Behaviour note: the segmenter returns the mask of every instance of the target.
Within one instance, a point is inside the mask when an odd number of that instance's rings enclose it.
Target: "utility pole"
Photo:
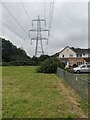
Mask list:
[[[41,28],[41,26],[42,24],[40,23],[44,22],[45,27],[46,25],[46,20],[44,19],[40,19],[40,16],[37,17],[39,18],[32,20],[32,26],[34,26],[34,22],[36,22],[36,26],[38,26],[34,29],[30,30],[29,31],[31,37],[31,32],[36,32],[36,37],[32,38],[31,39],[31,43],[33,39],[34,40],[36,41],[35,55],[35,56],[39,55],[37,54],[40,53],[44,55],[43,44],[42,45],[42,40],[47,40],[48,42],[48,37],[46,38],[47,37],[42,37],[42,32],[47,32],[49,37],[49,31],[50,30]],[[39,49],[40,46],[41,49]]]

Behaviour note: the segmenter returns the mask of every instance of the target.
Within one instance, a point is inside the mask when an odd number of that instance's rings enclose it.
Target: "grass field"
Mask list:
[[[0,120],[2,117],[2,111],[1,113],[2,109],[2,67],[0,65]]]
[[[79,118],[77,117],[82,118],[87,117],[87,112],[86,112],[82,109],[81,100],[78,96],[69,86],[64,84],[63,80],[59,78],[54,74],[44,74],[36,73],[36,68],[38,67],[26,67],[23,66],[19,67],[3,67],[2,70],[3,71],[2,78],[3,76],[2,82],[3,88],[2,93],[3,105],[2,112],[3,118],[12,118],[10,117],[17,118]]]

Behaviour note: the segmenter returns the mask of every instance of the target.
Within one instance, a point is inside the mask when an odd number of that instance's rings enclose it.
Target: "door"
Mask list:
[[[90,73],[90,65],[87,65],[87,66],[88,71],[86,71]]]
[[[80,67],[80,72],[88,72],[87,65],[84,65]]]

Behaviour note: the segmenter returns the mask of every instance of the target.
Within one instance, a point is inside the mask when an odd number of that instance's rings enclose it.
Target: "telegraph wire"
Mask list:
[[[21,26],[19,22],[17,20],[9,10],[3,3],[2,4],[6,10],[14,20],[25,33],[29,36],[29,35],[26,31],[23,26]]]

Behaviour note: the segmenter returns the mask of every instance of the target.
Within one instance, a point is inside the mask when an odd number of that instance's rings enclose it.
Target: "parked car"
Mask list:
[[[90,73],[90,64],[83,64],[77,67],[73,68],[73,71],[76,73],[87,73],[85,72]]]

